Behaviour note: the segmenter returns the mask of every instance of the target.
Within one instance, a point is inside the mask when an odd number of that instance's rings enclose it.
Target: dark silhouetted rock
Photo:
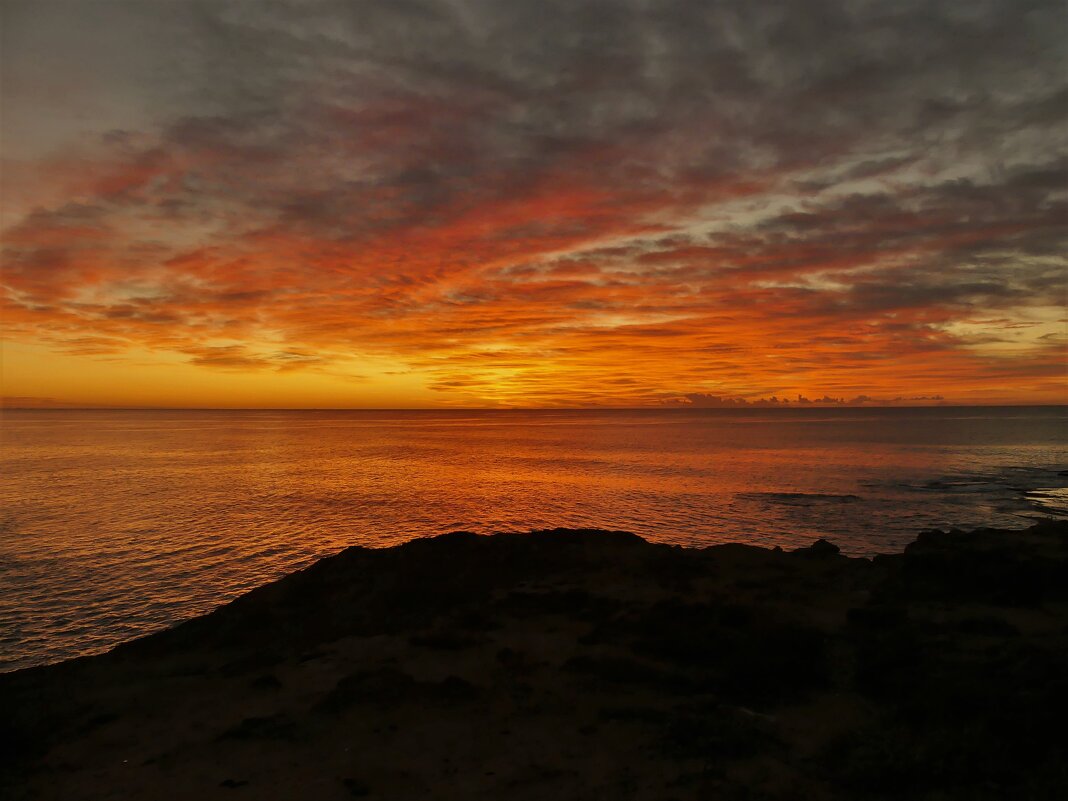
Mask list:
[[[806,548],[799,549],[793,552],[799,555],[813,557],[825,557],[838,555],[841,549],[836,545],[824,539],[820,538],[811,545]]]
[[[1022,531],[925,531],[903,552],[869,560],[848,558],[825,539],[791,553],[737,544],[695,549],[648,543],[629,533],[563,529],[487,537],[461,532],[385,549],[350,548],[194,620],[95,657],[0,676],[0,797],[7,798],[232,798],[241,793],[263,799],[360,797],[415,798],[853,799],[876,801],[1060,798],[1068,777],[1068,523],[1043,523]]]

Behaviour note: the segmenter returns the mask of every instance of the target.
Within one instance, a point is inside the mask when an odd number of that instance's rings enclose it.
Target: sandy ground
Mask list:
[[[826,542],[791,554],[735,544],[695,550],[652,544],[625,533],[568,530],[488,537],[459,533],[380,550],[353,548],[169,631],[129,643],[108,654],[0,676],[0,796],[6,799],[840,799],[1060,799],[1068,780],[1068,524],[1044,524],[1023,532],[927,532],[903,554],[869,560],[845,558]]]

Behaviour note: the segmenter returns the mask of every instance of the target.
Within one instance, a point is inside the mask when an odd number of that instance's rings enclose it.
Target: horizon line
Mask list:
[[[795,410],[856,409],[977,408],[1068,408],[1068,402],[1054,403],[941,403],[927,404],[889,403],[853,404],[849,403],[833,404],[811,403],[792,403],[764,404],[756,403],[733,405],[709,406],[682,404],[667,404],[659,406],[642,406],[514,407],[274,407],[173,406],[112,406],[100,405],[78,406],[0,406],[0,411],[316,411],[385,412],[419,411],[436,412],[458,411],[511,412],[515,411],[536,412],[568,411],[574,412],[635,411],[719,411],[772,410],[788,411]]]

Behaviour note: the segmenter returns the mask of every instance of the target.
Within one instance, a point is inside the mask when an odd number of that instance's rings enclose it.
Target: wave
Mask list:
[[[853,494],[838,494],[791,492],[745,492],[735,494],[735,498],[750,500],[757,500],[785,505],[804,506],[819,504],[852,503],[862,501],[861,497]]]

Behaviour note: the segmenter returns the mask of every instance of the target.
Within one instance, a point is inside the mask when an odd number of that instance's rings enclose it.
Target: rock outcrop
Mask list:
[[[649,543],[629,533],[572,529],[482,537],[459,532],[387,549],[352,548],[253,592],[203,617],[93,657],[0,676],[3,796],[11,799],[407,798],[618,799],[972,799],[1060,797],[1068,778],[1068,524],[1051,522],[1023,531],[925,532],[900,555],[850,559],[824,540],[792,553],[734,544],[693,550]]]

